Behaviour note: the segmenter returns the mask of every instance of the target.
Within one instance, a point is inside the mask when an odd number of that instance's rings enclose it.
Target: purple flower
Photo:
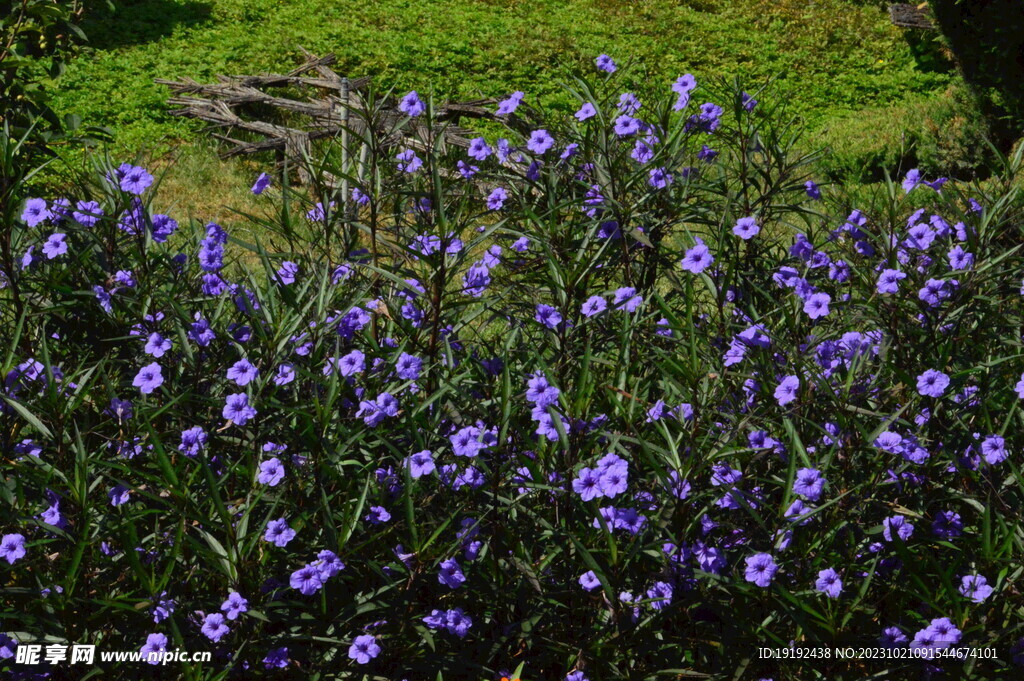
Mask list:
[[[412,149],[406,149],[397,154],[395,158],[399,162],[397,166],[398,170],[408,173],[413,173],[419,169],[423,164],[422,160],[418,157]]]
[[[597,295],[593,295],[581,306],[581,313],[586,317],[591,317],[603,311],[607,308],[607,303],[604,297]]]
[[[278,458],[275,457],[261,463],[259,467],[258,482],[272,487],[277,485],[284,479],[285,475],[283,464]]]
[[[753,583],[762,588],[769,586],[778,569],[771,555],[766,553],[759,553],[745,559],[746,566],[745,571],[745,580]]]
[[[145,353],[157,358],[161,357],[172,348],[172,341],[164,338],[161,334],[154,332],[148,338],[144,348]]]
[[[649,178],[648,182],[651,187],[658,189],[667,187],[673,180],[673,176],[664,168],[654,168],[649,171]]]
[[[991,465],[995,465],[1005,460],[1008,455],[1003,437],[992,435],[987,437],[982,441],[981,446],[982,455],[987,463]]]
[[[217,642],[230,631],[225,621],[225,616],[220,613],[212,613],[205,616],[201,629],[202,633],[213,642]]]
[[[608,73],[614,73],[617,68],[612,58],[606,54],[602,54],[597,57],[595,61],[597,68]]]
[[[624,114],[617,117],[615,122],[614,129],[616,134],[623,137],[632,135],[640,131],[641,121],[628,115]]]
[[[324,579],[320,571],[314,565],[307,565],[292,573],[290,577],[290,586],[304,595],[311,595],[323,587]]]
[[[694,274],[698,274],[702,272],[715,261],[709,249],[700,238],[695,238],[696,245],[686,251],[681,262],[681,268]]]
[[[39,198],[32,198],[27,201],[23,212],[21,218],[30,228],[35,227],[43,222],[52,218],[53,216],[47,206],[47,202],[43,199]]]
[[[117,507],[126,503],[129,501],[130,494],[130,490],[125,486],[118,484],[113,487],[107,492],[112,506]]]
[[[54,259],[68,252],[68,246],[65,240],[66,235],[62,233],[54,233],[47,238],[42,247],[42,251],[46,255],[47,259]]]
[[[157,388],[163,384],[163,379],[160,366],[155,362],[141,368],[133,381],[133,386],[138,387],[143,394],[150,394]]]
[[[545,304],[537,304],[536,309],[535,320],[550,329],[555,330],[561,322],[562,318],[559,312],[554,308]]]
[[[403,352],[398,359],[396,363],[396,373],[399,378],[406,380],[415,380],[419,378],[421,373],[423,360],[416,356]]]
[[[580,576],[578,581],[585,591],[591,591],[596,588],[600,587],[600,580],[592,570],[589,570]]]
[[[876,287],[879,294],[896,293],[898,290],[898,282],[906,278],[906,274],[898,270],[892,269],[884,269],[879,276]]]
[[[944,393],[950,382],[949,376],[939,371],[930,369],[917,377],[917,390],[921,395],[936,398],[941,397]]]
[[[916,168],[908,171],[902,183],[902,186],[906,193],[908,193],[921,183],[922,180],[920,171]]]
[[[251,192],[255,195],[260,195],[268,188],[271,183],[271,177],[265,172],[260,174],[251,188]]]
[[[524,93],[521,91],[515,91],[508,98],[500,102],[496,110],[496,115],[507,115],[513,113],[518,107],[524,97]]]
[[[372,659],[377,657],[381,651],[381,647],[377,644],[375,636],[370,635],[361,635],[355,638],[349,649],[348,654],[349,658],[354,660],[360,664],[366,664]]]
[[[222,414],[225,419],[231,421],[237,425],[244,425],[257,414],[257,410],[248,403],[248,395],[244,393],[237,393],[226,396],[225,403]]]
[[[228,620],[236,620],[242,612],[248,612],[248,601],[236,591],[231,591],[227,599],[222,604],[220,609],[224,612]]]
[[[780,406],[784,406],[796,400],[798,391],[800,386],[800,381],[798,377],[794,375],[790,375],[784,377],[774,391],[774,396]]]
[[[808,180],[805,184],[805,191],[807,196],[813,200],[821,200],[821,194],[819,189],[817,185],[812,181]]]
[[[259,372],[257,368],[246,359],[244,358],[235,363],[228,369],[227,378],[233,381],[239,386],[243,386],[247,385],[259,376]]]
[[[294,283],[299,272],[299,264],[289,261],[284,261],[281,266],[276,272],[278,281],[284,285],[288,285]]]
[[[960,593],[965,597],[970,599],[976,603],[980,603],[987,599],[994,591],[993,587],[989,586],[985,577],[980,575],[964,575],[961,580]]]
[[[264,540],[274,544],[275,546],[283,548],[296,536],[296,531],[289,527],[287,520],[284,518],[279,518],[268,522],[264,536]]]
[[[830,311],[829,306],[831,298],[827,293],[819,292],[811,295],[806,298],[803,308],[804,312],[812,319],[816,319],[828,315]]]
[[[399,105],[399,110],[411,117],[416,117],[424,113],[426,109],[425,105],[420,99],[416,91],[409,91],[402,99]]]
[[[589,102],[585,102],[574,115],[577,120],[581,122],[591,118],[596,115],[597,111],[593,104]]]
[[[811,501],[818,501],[823,490],[826,481],[819,470],[812,468],[802,468],[797,471],[796,478],[794,482],[794,493],[802,495]]]
[[[122,191],[128,192],[136,195],[140,195],[154,182],[154,177],[143,168],[124,164],[118,169],[119,184]]]
[[[487,207],[491,210],[498,210],[502,208],[505,200],[508,198],[508,193],[503,187],[497,187],[487,196]]]
[[[287,647],[280,647],[269,650],[266,656],[262,661],[266,669],[281,668],[287,668],[289,661]]]
[[[539,129],[532,132],[527,143],[527,148],[531,151],[539,155],[543,154],[553,146],[555,142],[554,138],[544,129]]]
[[[278,366],[276,374],[273,381],[276,386],[285,385],[294,381],[295,375],[295,371],[292,365],[288,363],[284,363]]]
[[[164,634],[160,633],[155,633],[147,636],[146,642],[140,650],[141,655],[149,664],[154,665],[160,664],[162,660],[162,654],[166,652],[168,640]]]
[[[96,225],[104,214],[104,212],[99,203],[95,201],[78,201],[76,204],[77,211],[72,212],[73,219],[83,226],[88,228]]]
[[[13,564],[17,560],[24,557],[27,552],[25,546],[26,541],[24,536],[17,533],[4,535],[0,541],[0,557],[6,559],[9,564]]]
[[[476,160],[481,161],[485,160],[488,156],[492,154],[492,150],[487,144],[483,137],[478,137],[471,140],[468,150],[468,155]]]
[[[205,447],[207,440],[207,434],[201,426],[195,426],[186,430],[181,433],[181,443],[178,448],[181,451],[188,457],[195,457]]]
[[[906,542],[912,534],[915,527],[903,516],[891,516],[883,520],[883,536],[887,542],[893,542],[893,532],[902,540]]]
[[[738,219],[733,229],[733,233],[744,240],[748,240],[757,235],[760,231],[760,227],[757,223],[755,218],[751,216]]]
[[[454,557],[441,562],[438,578],[438,581],[452,589],[458,588],[466,579]]]
[[[417,479],[424,475],[428,475],[436,470],[436,467],[430,450],[424,450],[409,456],[406,460],[406,464],[410,472],[410,478]]]
[[[383,506],[371,506],[365,518],[367,523],[374,525],[384,524],[392,518],[390,514]]]
[[[837,572],[833,568],[829,568],[819,571],[815,586],[817,591],[825,594],[830,598],[836,599],[840,596],[843,587],[842,582]]]

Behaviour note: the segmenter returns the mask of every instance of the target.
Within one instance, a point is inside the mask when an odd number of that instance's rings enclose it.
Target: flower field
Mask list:
[[[252,180],[257,210],[237,214],[236,226],[163,213],[159,172],[101,155],[65,196],[33,196],[15,168],[18,140],[6,140],[0,157],[18,200],[3,206],[0,252],[0,443],[0,671],[8,678],[306,679],[635,681],[652,679],[1014,679],[1024,674],[1022,422],[1024,391],[1024,213],[1016,181],[1024,152],[1003,159],[991,182],[970,185],[913,171],[885,184],[882,198],[862,206],[812,173],[820,157],[801,153],[801,132],[773,93],[681,76],[624,93],[614,56],[602,55],[565,87],[576,114],[546,116],[526,92],[499,93],[504,133],[452,147],[436,124],[433,99],[415,92],[368,92],[361,126],[308,161],[312,187],[283,186],[270,169]],[[18,662],[28,644],[92,644],[101,650],[210,651],[208,663],[102,664],[89,677],[72,665]],[[758,650],[875,650],[872,657],[761,656]],[[405,114],[397,123],[384,114],[393,103]]]

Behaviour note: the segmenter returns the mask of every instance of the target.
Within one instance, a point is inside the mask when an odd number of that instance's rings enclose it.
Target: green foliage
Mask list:
[[[296,44],[319,53],[333,51],[339,56],[337,71],[355,76],[370,75],[398,89],[431,91],[444,98],[471,98],[523,90],[531,105],[565,111],[573,104],[559,85],[567,71],[590,65],[600,52],[636,62],[628,88],[640,82],[666,85],[681,74],[742,76],[750,83],[775,78],[780,89],[789,93],[796,112],[815,125],[835,115],[899,101],[909,94],[939,92],[950,82],[951,74],[922,68],[902,32],[890,24],[884,10],[843,0],[750,0],[667,2],[648,0],[542,0],[531,2],[364,0],[159,0],[119,5],[116,12],[98,11],[83,24],[94,40],[87,57],[71,64],[56,103],[60,111],[80,114],[86,122],[115,128],[120,143],[133,154],[142,147],[161,151],[166,143],[191,136],[200,127],[167,115],[167,91],[152,79],[188,77],[211,82],[216,74],[287,70],[295,64]]]
[[[926,174],[967,179],[985,176],[995,159],[989,141],[989,130],[973,99],[960,85],[937,95],[916,97],[894,105],[872,108],[831,121],[810,137],[811,145],[824,147],[832,152],[822,167],[831,179],[862,183],[881,182],[887,173],[904,171],[916,167]]]

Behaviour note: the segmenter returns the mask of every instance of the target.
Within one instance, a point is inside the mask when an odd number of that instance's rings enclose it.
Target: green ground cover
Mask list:
[[[784,0],[582,1],[380,0],[342,3],[325,0],[161,0],[142,2],[122,1],[113,14],[101,6],[83,24],[92,44],[69,68],[54,99],[58,111],[79,114],[86,124],[110,126],[123,148],[157,150],[187,137],[194,126],[167,115],[167,90],[152,81],[157,77],[209,80],[219,73],[244,73],[286,69],[294,64],[298,44],[317,52],[333,51],[339,56],[338,72],[371,76],[397,88],[431,90],[445,97],[502,96],[510,90],[524,90],[536,106],[569,106],[557,83],[562,73],[603,52],[640,64],[634,75],[668,83],[683,72],[760,80],[775,77],[813,128],[850,113],[944,90],[953,79],[949,68],[930,51],[914,47],[878,5],[847,0]]]

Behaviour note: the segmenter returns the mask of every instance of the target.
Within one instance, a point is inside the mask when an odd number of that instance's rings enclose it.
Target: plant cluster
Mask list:
[[[214,662],[154,669],[151,677],[201,679],[276,677],[394,679],[527,677],[589,681],[707,675],[717,678],[1009,677],[1024,663],[1019,582],[1024,531],[1021,526],[1022,275],[1020,202],[1008,179],[984,191],[911,171],[876,210],[850,210],[807,174],[816,157],[797,154],[799,131],[766,93],[699,83],[688,73],[650,97],[620,91],[617,64],[602,54],[595,76],[572,81],[577,112],[563,121],[530,112],[530,93],[513,92],[497,106],[509,132],[453,148],[440,132],[429,97],[401,96],[402,120],[387,117],[389,95],[369,93],[349,132],[322,158],[308,159],[312,192],[283,187],[261,174],[251,190],[267,203],[265,214],[240,216],[263,238],[247,241],[241,227],[174,218],[153,209],[160,181],[143,167],[97,160],[97,173],[64,196],[26,198],[2,245],[0,544],[0,668],[27,678],[47,670],[15,665],[16,648],[32,641],[95,643],[103,649],[211,650]],[[850,644],[918,650],[925,659],[781,661],[757,659],[757,646]],[[942,650],[995,648],[998,658],[946,659]],[[1010,179],[1022,163],[1019,155],[1000,174]],[[545,121],[520,135],[523,119]]]

